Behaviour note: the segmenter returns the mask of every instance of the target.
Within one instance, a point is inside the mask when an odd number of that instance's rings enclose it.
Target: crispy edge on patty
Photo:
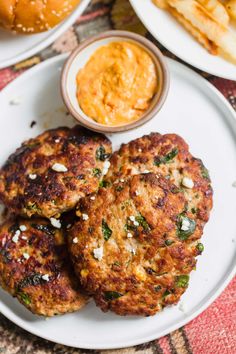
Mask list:
[[[167,305],[176,304],[188,286],[189,273],[195,267],[196,261],[195,256],[201,253],[199,249],[199,242],[194,240],[196,232],[200,238],[197,225],[189,218],[194,225],[186,238],[179,237],[179,216],[188,218],[185,209],[186,201],[183,195],[167,180],[154,174],[140,174],[124,180],[115,185],[100,189],[93,203],[87,198],[81,201],[78,207],[78,214],[81,218],[68,233],[69,247],[76,272],[86,290],[93,296],[97,305],[105,312],[109,310],[113,311],[120,315],[153,315]]]
[[[109,165],[108,159],[111,152],[111,142],[103,135],[91,132],[78,126],[71,129],[65,127],[49,130],[36,137],[25,142],[10,156],[0,171],[0,199],[14,214],[31,217],[33,215],[48,217],[58,216],[63,212],[70,210],[75,207],[80,198],[97,190],[103,175],[107,172]]]
[[[70,262],[63,229],[54,229],[47,220],[39,218],[28,220],[21,218],[6,221],[0,228],[0,285],[8,292],[15,297],[27,308],[35,314],[46,316],[50,317],[54,315],[77,311],[87,302],[88,298],[82,291],[74,274],[73,268]]]

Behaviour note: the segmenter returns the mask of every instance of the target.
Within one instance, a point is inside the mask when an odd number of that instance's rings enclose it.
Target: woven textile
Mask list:
[[[187,353],[204,354],[232,354],[236,353],[236,277],[229,285],[219,298],[203,313],[184,327],[158,340],[131,348],[107,351],[95,351],[69,348],[61,345],[54,344],[27,333],[6,319],[0,313],[0,353],[9,354],[47,354],[45,353],[76,354],[88,353],[97,354],[103,353],[110,354],[156,353],[171,354],[183,354]],[[85,12],[76,22],[72,27],[50,46],[37,55],[13,66],[0,71],[0,90],[18,76],[31,67],[50,57],[54,56],[58,54],[70,51],[76,47],[79,42],[88,37],[97,33],[112,29],[120,29],[133,31],[141,34],[152,40],[167,56],[174,58],[174,56],[162,47],[148,32],[138,19],[132,9],[128,0],[93,0]],[[201,72],[200,74],[208,80],[220,90],[236,111],[236,82],[222,79]]]

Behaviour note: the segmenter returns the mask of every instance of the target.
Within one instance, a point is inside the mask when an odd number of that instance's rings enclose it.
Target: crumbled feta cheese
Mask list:
[[[110,162],[106,160],[104,163],[102,173],[102,175],[106,175],[108,171],[110,166]]]
[[[31,257],[30,256],[28,253],[23,253],[23,257],[27,260]]]
[[[73,240],[73,243],[76,244],[78,243],[78,238],[76,236]]]
[[[82,214],[82,219],[84,220],[88,220],[89,218],[90,217],[86,214]]]
[[[90,198],[91,200],[95,200],[95,196],[91,196]]]
[[[102,260],[103,256],[103,248],[102,246],[93,250],[94,258],[95,258],[100,261]]]
[[[20,230],[17,230],[14,235],[12,239],[13,242],[16,243],[18,242],[20,234]]]
[[[145,174],[150,173],[150,171],[146,169],[141,173]]]
[[[124,183],[125,180],[123,178],[119,180],[121,181],[119,182]]]
[[[135,191],[135,195],[138,196],[140,195],[140,192],[139,191]]]
[[[61,228],[61,224],[60,220],[52,217],[51,219],[50,217],[50,221],[53,227],[54,226],[56,228],[60,229]]]
[[[133,237],[132,233],[128,232],[127,235],[128,238],[132,238]]]
[[[140,148],[139,147],[138,152],[142,152],[142,149]]]
[[[190,226],[190,223],[188,219],[184,218],[182,221],[181,228],[181,230],[186,231],[188,231]]]
[[[32,180],[35,180],[37,177],[37,175],[35,174],[29,174],[29,178]]]
[[[46,274],[42,276],[42,279],[48,282],[49,280],[49,274]]]
[[[23,235],[21,238],[24,240],[27,240],[27,237]]]
[[[130,220],[134,222],[135,220],[135,218],[132,214],[129,218]]]
[[[190,221],[188,219],[184,218],[182,221],[182,225],[189,226],[190,226]]]
[[[54,140],[55,143],[59,143],[60,141],[60,139],[58,138]]]
[[[26,231],[27,229],[28,228],[24,225],[20,225],[19,227],[20,231]]]
[[[132,222],[134,223],[134,226],[139,226],[139,222],[136,221]]]
[[[54,163],[52,167],[53,170],[57,172],[67,172],[68,170],[63,164],[59,163]]]
[[[65,227],[68,229],[73,225],[71,224],[69,224]]]
[[[9,105],[19,105],[21,102],[21,98],[20,97],[16,97],[12,99],[11,99],[9,103],[11,104]]]
[[[182,185],[187,188],[192,189],[194,187],[194,183],[192,179],[188,177],[183,177],[182,181]]]

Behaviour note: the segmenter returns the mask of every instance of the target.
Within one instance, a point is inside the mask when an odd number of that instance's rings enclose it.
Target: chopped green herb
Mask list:
[[[37,212],[41,211],[41,210],[37,205],[36,203],[34,203],[26,205],[26,209],[31,210]]]
[[[101,178],[102,173],[101,169],[97,168],[93,168],[92,171],[92,172],[94,176],[99,178],[100,176]]]
[[[186,288],[188,286],[189,280],[189,275],[179,275],[181,276],[177,276],[176,279],[176,286],[182,288]]]
[[[20,298],[24,303],[26,305],[30,305],[31,301],[31,300],[28,294],[27,294],[23,292],[19,292],[17,293]]]
[[[156,285],[158,286],[154,286],[154,288],[155,292],[159,292],[161,289],[162,288],[161,285]]]
[[[124,226],[124,230],[127,232],[128,231],[135,231],[136,229],[136,228],[132,223],[131,225],[131,221],[127,218],[127,222]]]
[[[97,160],[104,161],[110,157],[110,154],[108,153],[106,153],[104,146],[101,145],[101,146],[97,148],[96,153],[96,158]]]
[[[174,241],[169,239],[165,240],[165,245],[168,246],[169,246],[174,243]]]
[[[119,185],[116,187],[116,191],[121,191],[125,188],[123,186]]]
[[[108,241],[112,234],[112,230],[110,229],[108,225],[104,219],[102,219],[102,230],[103,236],[106,241]]]
[[[118,266],[122,265],[119,263],[121,262],[116,261],[113,263],[113,265]]]
[[[192,208],[191,211],[193,214],[196,214],[197,210],[196,208]]]
[[[102,180],[101,182],[100,180],[99,187],[102,188],[106,188],[112,185],[111,184],[109,181]]]
[[[185,240],[195,231],[196,227],[196,222],[182,214],[181,213],[178,217],[177,224],[177,236],[178,236],[180,240]]]
[[[110,301],[115,299],[119,299],[118,298],[124,295],[120,293],[115,291],[105,291],[104,293],[105,299],[106,301]]]
[[[167,289],[167,291],[166,289],[162,296],[164,298],[171,294],[171,291]]]
[[[156,166],[160,166],[160,164],[164,164],[168,163],[176,157],[178,153],[178,150],[179,149],[175,148],[173,149],[166,155],[161,157],[157,156],[154,159],[154,165]]]
[[[202,164],[201,173],[202,177],[206,179],[210,180],[209,172],[207,168],[203,165]]]
[[[197,249],[200,254],[204,251],[204,245],[202,243],[198,243],[196,246]]]
[[[142,226],[145,231],[150,231],[151,229],[145,218],[146,217],[143,217],[139,212],[139,215],[135,217],[135,220]]]

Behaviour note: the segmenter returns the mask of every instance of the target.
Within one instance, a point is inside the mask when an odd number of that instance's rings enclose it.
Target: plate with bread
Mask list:
[[[137,114],[137,110],[131,109],[128,100],[135,100],[144,107],[143,115],[149,109],[143,103],[147,90],[140,97],[140,90],[130,90],[130,96],[122,95],[123,86],[135,77],[132,68],[135,59],[144,73],[153,67],[154,49],[142,40],[130,34],[112,31],[111,35],[102,34],[74,52],[68,60],[66,55],[57,56],[32,68],[6,87],[0,94],[1,115],[0,124],[1,151],[0,158],[0,198],[4,208],[0,229],[0,311],[13,322],[31,333],[54,342],[79,348],[94,349],[120,348],[143,343],[160,337],[182,326],[194,318],[210,305],[228,284],[235,271],[235,240],[236,230],[235,217],[236,125],[235,112],[223,96],[211,85],[197,74],[176,61],[162,58],[164,77],[167,66],[171,76],[171,85],[163,107],[141,124],[114,132],[108,131],[102,132],[102,124],[93,124],[82,112],[84,108],[83,87],[88,94],[99,95],[103,89],[106,94],[107,110],[117,108],[113,113],[122,116],[123,110]],[[60,85],[66,85],[71,78],[73,82],[69,87],[71,106],[76,98],[72,96],[81,89],[78,97],[81,101],[80,124],[70,114],[61,97]],[[97,67],[104,72],[106,83],[99,92],[86,80],[95,60],[101,66],[93,66],[92,82],[98,82],[103,74],[96,75]],[[127,79],[114,82],[110,76],[111,72],[124,72],[129,67]],[[104,101],[99,98],[93,100],[95,116],[102,111]],[[151,83],[152,95],[156,92],[154,79]],[[114,56],[118,58],[114,66],[109,67]],[[157,78],[160,83],[161,67]],[[77,72],[78,89],[75,90]],[[140,54],[144,58],[140,64]]]
[[[140,19],[155,38],[171,52],[189,64],[201,70],[213,75],[232,80],[236,80],[236,1],[232,0],[148,0],[144,1],[140,0],[129,0]]]
[[[14,64],[32,56],[49,45],[54,41],[70,27],[76,19],[80,16],[87,6],[90,0],[47,1],[3,0],[0,5],[0,69]]]

